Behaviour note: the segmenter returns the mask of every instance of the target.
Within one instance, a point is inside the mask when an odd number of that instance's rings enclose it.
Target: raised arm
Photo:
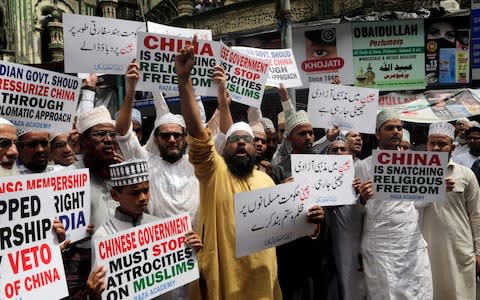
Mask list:
[[[231,98],[227,89],[226,88],[226,80],[227,80],[224,69],[220,66],[215,66],[214,71],[212,76],[212,80],[218,84],[218,93],[217,106],[219,113],[219,126],[221,132],[226,133],[231,126],[232,126],[233,122],[231,114],[230,109]]]
[[[132,122],[132,114],[133,102],[135,94],[135,88],[137,83],[139,79],[139,66],[135,59],[128,65],[127,71],[125,76],[126,84],[126,92],[125,96],[124,101],[120,109],[118,117],[116,121],[116,129],[122,136],[127,134]]]
[[[194,36],[192,44],[184,47],[175,57],[175,67],[178,78],[178,84],[181,110],[186,124],[188,134],[197,139],[207,139],[208,135],[204,128],[194,93],[191,78],[191,72],[194,65],[194,46],[197,42],[196,36]]]

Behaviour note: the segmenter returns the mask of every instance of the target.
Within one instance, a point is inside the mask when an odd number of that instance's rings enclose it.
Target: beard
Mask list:
[[[17,166],[14,164],[12,167],[12,169],[7,169],[0,166],[0,177],[13,176],[20,174],[18,172]]]
[[[160,157],[161,155],[162,159],[170,163],[174,163],[181,159],[182,157],[186,152],[186,145],[180,148],[179,147],[179,151],[170,151],[166,148],[160,148],[159,146]]]
[[[233,154],[225,154],[224,159],[230,172],[235,176],[241,178],[246,178],[251,175],[254,168],[256,159],[254,154],[253,156],[248,155],[241,157],[237,157],[234,152]]]

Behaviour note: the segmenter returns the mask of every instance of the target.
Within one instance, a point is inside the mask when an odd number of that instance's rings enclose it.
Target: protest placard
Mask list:
[[[238,193],[234,195],[235,216],[236,226],[236,256],[241,257],[262,250],[284,244],[306,235],[312,234],[315,228],[313,224],[307,222],[307,214],[308,210],[313,204],[311,194],[312,188],[307,184],[293,182],[247,192]]]
[[[63,14],[64,48],[65,72],[70,73],[95,73],[118,74],[125,74],[128,63],[136,56],[137,38],[136,33],[138,30],[145,31],[145,24],[141,22],[130,21],[118,19],[106,18],[72,14]]]
[[[0,261],[0,299],[61,299],[68,296],[68,292],[61,251],[55,234],[52,227],[55,216],[54,203],[52,197],[54,187],[27,186],[25,182],[29,175],[18,177],[6,177],[1,179],[0,204]]]
[[[90,222],[90,190],[89,169],[77,169],[75,170],[65,170],[57,172],[38,174],[31,174],[24,176],[16,177],[16,176],[0,178],[0,195],[17,191],[28,190],[35,190],[43,188],[53,188],[46,198],[42,199],[43,203],[54,210],[53,216],[62,222],[65,228],[67,239],[73,243],[88,236],[87,227]]]
[[[81,85],[81,81],[79,78],[63,74],[3,61],[0,61],[0,91],[2,95],[2,100],[0,103],[0,116],[12,122],[18,130],[41,130],[53,132],[68,132],[72,127],[76,111]]]
[[[163,92],[169,95],[178,95],[178,78],[175,72],[175,56],[183,47],[191,43],[193,39],[174,36],[162,35],[143,32],[138,32],[138,45],[137,60],[140,66],[140,79],[137,85],[137,90],[146,91],[155,91],[159,89]],[[211,76],[213,73],[213,68],[216,64],[216,57],[219,57],[220,46],[219,42],[199,40],[197,44],[194,48],[195,58],[195,64],[192,71],[192,82],[196,95],[201,96],[218,96],[218,88],[212,84]]]
[[[291,154],[291,165],[292,175],[295,182],[299,182],[306,184],[310,187],[310,197],[314,203],[321,206],[350,205],[356,203],[356,198],[355,191],[353,187],[354,174],[353,159],[351,155],[329,155],[307,154]]]
[[[148,32],[166,35],[182,37],[189,38],[191,39],[196,34],[198,39],[201,40],[212,41],[212,31],[207,29],[199,29],[185,28],[170,26],[165,25],[156,23],[149,21],[147,21],[147,28]]]
[[[245,55],[238,51],[230,48],[222,42],[218,64],[223,67],[227,76],[227,90],[229,91],[233,101],[241,103],[250,106],[259,108],[263,97],[265,86],[269,72],[269,63],[265,60]]]
[[[193,281],[199,277],[198,266],[194,250],[185,246],[186,234],[191,228],[189,214],[182,214],[177,216],[157,221],[122,231],[108,237],[94,238],[95,261],[94,265],[106,267],[106,288],[102,295],[102,299],[150,299]]]
[[[373,199],[382,200],[416,201],[427,202],[441,202],[445,200],[446,196],[446,187],[445,180],[448,162],[448,153],[440,152],[408,151],[378,150],[373,150],[372,156],[373,174],[372,174],[374,194]]]
[[[365,133],[375,133],[375,123],[368,120],[375,120],[378,107],[378,90],[374,89],[353,87],[340,85],[316,83],[311,83],[309,91],[308,112],[311,122],[314,127],[325,128],[330,128],[336,125],[343,130],[353,130]]]
[[[285,88],[289,88],[300,87],[302,84],[296,62],[293,53],[291,49],[263,49],[247,47],[232,47],[232,49],[236,50],[246,55],[259,58],[269,63],[269,73],[266,85],[277,87],[282,82]]]

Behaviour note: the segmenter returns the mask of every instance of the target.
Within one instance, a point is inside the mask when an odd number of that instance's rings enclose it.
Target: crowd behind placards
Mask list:
[[[308,111],[294,109],[283,82],[292,87],[301,85],[293,51],[232,48],[211,39],[211,33],[200,31],[206,38],[198,41],[194,30],[180,30],[173,36],[171,27],[156,27],[155,32],[130,31],[107,20],[82,18],[65,28],[72,38],[82,38],[80,51],[92,53],[93,61],[104,55],[124,57],[104,63],[115,73],[125,73],[125,97],[114,119],[106,107],[94,105],[97,74],[90,74],[84,79],[3,61],[0,65],[0,174],[0,299],[379,299],[476,299],[476,277],[480,268],[480,124],[463,117],[451,124],[445,121],[431,122],[421,150],[412,142],[398,109],[379,109],[379,90],[365,87],[376,80],[371,69],[378,56],[394,55],[387,50],[365,49],[357,42],[352,61],[362,62],[371,57],[367,72],[352,72],[363,87],[343,86],[338,75],[328,83],[310,83]],[[423,23],[412,21],[406,23],[355,25],[352,33],[359,39],[395,32],[397,36],[408,35],[410,39],[370,40],[370,47],[405,44],[413,55]],[[141,113],[133,108],[136,90],[147,90],[153,93],[156,116],[153,131],[143,133]],[[276,125],[262,116],[261,105],[266,84],[276,86],[283,106]],[[421,58],[414,56],[415,64],[381,62],[381,71],[401,71],[406,84],[419,85],[418,77],[405,76]],[[301,65],[304,70],[345,62],[307,56]],[[217,96],[217,111],[207,117],[200,96]],[[162,94],[179,94],[181,114],[172,113]],[[246,107],[244,116],[232,116],[230,105],[233,100]],[[118,47],[101,46],[99,38],[108,43],[108,37],[117,39]],[[316,139],[313,127],[325,127],[325,136]],[[334,42],[335,31],[324,31],[321,38]],[[375,147],[363,141],[367,134],[376,139]],[[123,39],[131,43],[131,47],[123,48]],[[365,148],[373,155],[364,158]]]

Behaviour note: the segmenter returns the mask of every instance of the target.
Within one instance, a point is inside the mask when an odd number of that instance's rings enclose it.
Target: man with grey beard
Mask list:
[[[16,129],[12,123],[5,119],[1,118],[0,119],[0,176],[4,176],[17,175],[18,173],[15,162],[18,157],[18,153],[16,145]]]

